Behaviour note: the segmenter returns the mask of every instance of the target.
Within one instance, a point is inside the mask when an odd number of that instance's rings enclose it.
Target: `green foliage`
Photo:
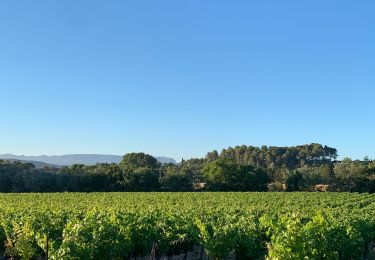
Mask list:
[[[48,254],[48,259],[125,259],[132,257],[149,255],[154,248],[156,256],[168,256],[186,253],[201,245],[210,257],[223,260],[230,255],[240,259],[329,259],[363,259],[367,253],[367,245],[375,240],[375,195],[352,193],[211,193],[129,193],[71,193],[39,194],[0,194],[0,237],[6,246],[5,255],[17,259],[34,259]]]
[[[256,168],[250,165],[240,165],[235,163],[228,160],[221,159],[212,162],[206,166],[203,170],[204,176],[208,183],[207,182],[208,189],[212,190],[231,191],[259,191],[266,190],[266,186],[269,180],[266,172],[259,168]]]
[[[208,153],[205,158],[197,158],[183,161],[179,164],[160,164],[153,156],[142,153],[135,153],[125,154],[120,164],[111,163],[111,164],[104,163],[93,165],[85,165],[79,164],[57,168],[50,168],[36,169],[31,163],[13,162],[0,160],[0,192],[104,192],[127,191],[189,191],[193,188],[201,190],[224,191],[264,191],[268,188],[273,191],[278,190],[299,191],[312,191],[317,190],[316,185],[330,191],[369,192],[375,192],[375,163],[367,157],[363,161],[347,159],[341,161],[333,161],[337,155],[336,149],[318,144],[311,144],[293,147],[261,147],[241,146],[225,149],[219,154],[216,150]]]
[[[204,180],[202,171],[206,163],[207,162],[203,159],[191,159],[183,162],[179,167],[179,173],[185,175],[190,179],[195,182],[201,182]]]
[[[168,174],[162,178],[161,183],[162,186],[164,191],[184,191],[184,192],[193,190],[193,186],[189,177],[188,176],[176,173],[170,173],[172,174]]]
[[[222,211],[214,212],[195,221],[200,232],[200,239],[208,255],[218,259],[222,259],[229,255],[232,251],[235,254],[237,259],[256,259],[266,254],[262,244],[261,235],[256,217],[239,210],[233,211]]]
[[[324,214],[318,213],[310,219],[304,218],[297,214],[288,215],[281,217],[277,222],[264,222],[271,230],[272,235],[270,240],[268,257],[271,259],[362,259],[366,245],[358,230],[354,227],[352,223],[348,223],[344,224]]]
[[[62,236],[63,238],[61,245],[57,253],[56,259],[121,259],[127,257],[130,252],[130,233],[125,226],[118,227],[119,222],[113,215],[95,211],[87,212],[85,216],[81,221],[79,218],[72,218],[67,222]]]
[[[119,165],[124,172],[137,172],[139,171],[144,173],[145,172],[154,170],[158,167],[158,163],[156,159],[152,156],[144,153],[129,153],[125,155],[124,155],[122,160]]]
[[[312,143],[313,144],[289,147],[281,147],[269,146],[255,147],[242,145],[234,148],[230,147],[228,149],[224,149],[218,156],[218,158],[231,160],[240,164],[248,164],[259,167],[272,168],[276,167],[280,168],[285,166],[289,169],[295,169],[307,165],[319,165],[331,163],[337,156],[337,150],[320,144]],[[215,154],[208,153],[206,157],[208,159],[215,158]]]
[[[303,190],[305,186],[304,177],[300,172],[297,171],[291,174],[290,174],[286,180],[286,184],[288,192],[289,191],[298,191]]]

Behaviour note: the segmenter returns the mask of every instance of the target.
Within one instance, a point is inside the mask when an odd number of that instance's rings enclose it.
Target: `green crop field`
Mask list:
[[[152,258],[183,256],[187,258],[199,258],[224,259],[228,257],[242,259],[365,259],[371,243],[375,241],[375,195],[352,193],[57,193],[55,194],[0,194],[0,239],[5,242],[1,253],[9,258],[18,259],[126,259],[148,256]],[[191,253],[198,250],[196,255]]]

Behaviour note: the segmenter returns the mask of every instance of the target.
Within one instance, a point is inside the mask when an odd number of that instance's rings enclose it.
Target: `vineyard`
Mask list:
[[[0,253],[9,259],[136,259],[141,257],[160,258],[213,259],[367,259],[375,238],[375,195],[352,193],[86,193],[57,193],[53,194],[0,194],[0,240],[4,242]]]

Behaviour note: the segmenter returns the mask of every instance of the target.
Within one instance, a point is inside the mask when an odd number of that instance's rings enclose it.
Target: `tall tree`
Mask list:
[[[269,180],[267,173],[263,170],[250,165],[241,165],[227,159],[221,159],[211,162],[210,164],[206,165],[203,171],[205,177],[207,181],[207,185],[208,189],[212,190],[233,191],[259,191],[266,190],[266,185]]]
[[[122,160],[119,165],[122,170],[124,171],[128,171],[135,172],[139,171],[143,172],[149,170],[154,170],[158,168],[159,166],[157,159],[152,156],[148,154],[142,153],[129,153],[125,155],[124,155]]]

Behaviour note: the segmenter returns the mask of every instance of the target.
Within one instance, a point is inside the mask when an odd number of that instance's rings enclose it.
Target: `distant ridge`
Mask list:
[[[122,160],[122,156],[116,155],[89,154],[71,154],[63,155],[55,156],[57,155],[49,156],[44,155],[40,156],[30,156],[7,154],[1,154],[0,159],[11,160],[16,160],[28,162],[39,162],[56,166],[67,166],[75,164],[93,165],[97,163],[118,163]],[[176,161],[174,159],[165,157],[154,157],[161,163],[171,163],[176,164]]]
[[[38,169],[47,167],[52,168],[61,168],[62,166],[63,165],[58,165],[50,164],[38,161],[21,160],[13,159],[6,159],[0,158],[0,160],[5,160],[11,162],[20,161],[18,162],[26,163],[30,163],[32,164]]]

